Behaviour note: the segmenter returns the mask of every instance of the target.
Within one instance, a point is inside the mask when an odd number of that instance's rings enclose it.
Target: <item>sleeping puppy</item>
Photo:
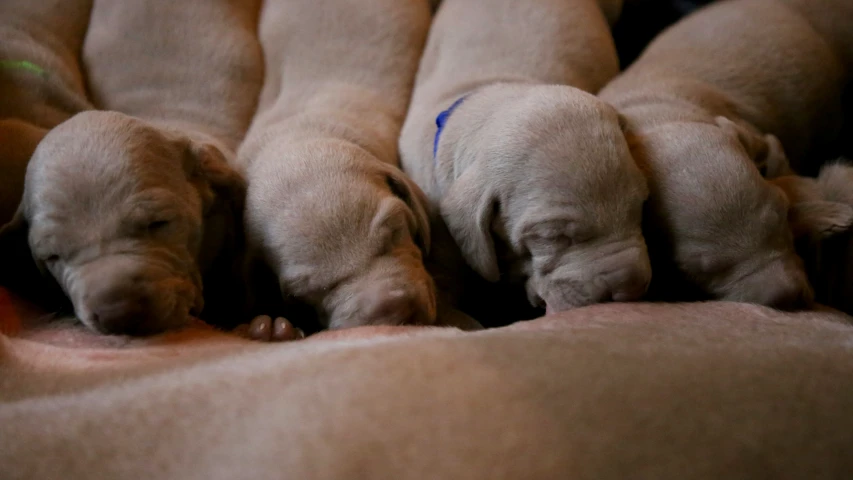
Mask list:
[[[266,78],[256,117],[239,153],[239,165],[248,181],[246,225],[249,252],[275,272],[281,294],[312,306],[324,327],[337,328],[368,324],[428,324],[436,321],[435,287],[422,262],[430,246],[429,218],[423,193],[398,169],[397,139],[430,21],[428,1],[370,0],[267,0],[261,13],[260,36],[266,62]]]
[[[38,143],[48,130],[78,112],[93,108],[87,99],[83,77],[79,63],[80,53],[92,5],[92,0],[48,0],[35,2],[23,0],[4,0],[0,5],[0,90],[0,153],[0,225],[9,222],[21,198],[26,164]]]
[[[758,303],[783,308],[807,307],[813,294],[794,246],[788,222],[789,201],[780,189],[764,180],[761,174],[775,176],[786,170],[789,159],[795,168],[834,136],[840,126],[840,96],[850,72],[844,51],[832,41],[850,33],[842,28],[815,29],[819,19],[853,18],[849,1],[829,1],[797,11],[794,0],[734,0],[708,6],[664,31],[632,66],[600,92],[600,97],[617,107],[628,122],[628,137],[634,157],[648,176],[651,192],[647,213],[649,228],[647,235],[659,288],[667,298],[678,284],[687,284],[696,296]]]
[[[217,253],[234,241],[232,232],[224,230],[239,222],[239,207],[231,204],[243,194],[243,180],[226,165],[222,147],[188,138],[186,134],[115,112],[82,112],[50,131],[38,146],[27,169],[24,198],[14,221],[3,229],[3,236],[17,236],[30,251],[39,268],[53,278],[71,301],[76,315],[89,328],[103,333],[148,334],[183,325],[191,315],[198,315],[204,305],[201,276],[217,266]]]
[[[77,115],[55,129],[41,142],[27,173],[24,201],[14,223],[3,231],[7,242],[30,248],[39,266],[54,279],[73,303],[74,312],[85,325],[104,333],[147,334],[183,325],[205,306],[205,320],[228,316],[241,305],[240,282],[237,273],[245,182],[227,164],[250,121],[261,86],[263,63],[255,32],[259,4],[242,0],[207,2],[181,2],[150,0],[142,2],[103,0],[95,5],[83,50],[91,94],[99,107],[120,112],[88,112]]]
[[[402,167],[426,192],[460,248],[465,261],[485,280],[512,284],[525,289],[529,303],[557,311],[597,302],[637,300],[645,293],[651,274],[641,227],[641,210],[648,191],[645,179],[631,157],[616,110],[592,95],[618,72],[618,63],[609,28],[620,12],[620,1],[566,0],[513,1],[445,0],[437,12],[418,74],[412,102],[400,140]]]

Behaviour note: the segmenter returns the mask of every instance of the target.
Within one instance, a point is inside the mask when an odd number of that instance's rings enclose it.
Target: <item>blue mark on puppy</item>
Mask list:
[[[437,129],[434,140],[434,145],[433,154],[434,160],[437,154],[437,151],[441,134],[448,119],[452,113],[458,106],[462,104],[466,97],[464,96],[457,100],[447,109],[441,112],[436,118],[436,123]]]

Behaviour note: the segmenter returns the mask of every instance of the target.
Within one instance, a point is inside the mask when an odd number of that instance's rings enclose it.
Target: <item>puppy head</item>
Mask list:
[[[282,139],[269,143],[253,162],[246,215],[248,241],[252,250],[259,250],[266,262],[277,272],[282,293],[308,303],[316,309],[322,322],[332,328],[371,324],[431,323],[435,318],[435,295],[433,283],[423,264],[423,257],[429,250],[430,235],[425,196],[399,169],[383,164],[359,147],[338,140],[298,144]]]
[[[105,333],[148,334],[183,325],[190,313],[198,313],[203,305],[201,278],[198,259],[205,243],[210,241],[205,234],[205,213],[214,210],[217,201],[239,197],[244,188],[241,178],[226,166],[222,152],[212,145],[197,143],[177,133],[165,131],[131,117],[111,112],[87,112],[78,114],[51,131],[38,146],[27,169],[23,202],[13,222],[4,229],[4,235],[19,236],[25,231],[32,257],[43,272],[53,277],[72,302],[77,317],[90,328]]]
[[[641,227],[642,207],[648,193],[645,178],[631,157],[617,112],[594,96],[569,87],[529,87],[520,96],[511,91],[482,91],[471,96],[454,114],[453,122],[474,122],[481,105],[503,105],[506,110],[486,120],[461,151],[467,166],[441,199],[441,213],[470,266],[489,281],[524,282],[530,303],[556,311],[608,300],[627,301],[642,297],[650,280],[651,272]],[[495,247],[506,252],[500,260]]]
[[[630,137],[633,152],[650,179],[649,224],[657,243],[652,250],[661,248],[661,257],[672,260],[674,269],[702,292],[714,298],[756,303],[782,308],[807,307],[813,295],[801,261],[795,254],[793,239],[788,222],[789,202],[781,189],[765,180],[755,165],[767,164],[766,157],[773,149],[760,145],[764,138],[759,136],[743,137],[743,130],[733,130],[728,124],[684,123],[666,124]]]

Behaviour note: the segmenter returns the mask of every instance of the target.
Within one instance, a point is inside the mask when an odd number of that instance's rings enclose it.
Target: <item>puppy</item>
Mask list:
[[[840,95],[849,77],[849,55],[833,41],[849,35],[835,19],[851,19],[853,6],[847,2],[826,1],[818,9],[813,3],[790,0],[735,0],[711,5],[687,17],[659,35],[636,62],[602,91],[599,96],[618,108],[627,121],[632,153],[649,178],[651,193],[648,206],[649,230],[647,234],[659,287],[668,296],[681,284],[689,285],[696,296],[758,303],[783,308],[805,307],[813,295],[794,245],[788,222],[789,203],[782,191],[762,178],[761,172],[773,177],[786,169],[789,158],[794,167],[833,137],[840,124]],[[815,28],[824,21],[837,23],[831,28]]]
[[[259,4],[245,1],[189,2],[150,1],[130,3],[106,0],[95,5],[84,47],[90,90],[99,107],[119,111],[82,112],[53,130],[39,145],[27,173],[24,199],[15,221],[3,233],[30,248],[39,267],[52,276],[72,302],[77,317],[87,326],[103,333],[148,334],[184,325],[191,314],[198,315],[207,302],[207,318],[230,313],[229,307],[241,304],[233,254],[240,251],[240,226],[246,183],[227,163],[249,123],[260,89],[263,65],[255,30]]]
[[[530,304],[558,311],[597,302],[637,300],[645,293],[651,274],[640,222],[643,203],[648,193],[645,179],[631,157],[616,110],[593,95],[620,69],[608,26],[618,18],[620,1],[564,0],[511,1],[445,0],[438,9],[419,69],[414,94],[400,140],[402,166],[426,193],[457,243],[466,263],[486,280],[522,287]]]
[[[17,238],[18,249],[29,249],[39,268],[53,279],[72,302],[76,317],[93,330],[113,334],[148,334],[183,325],[191,314],[198,315],[205,303],[202,294],[202,274],[223,267],[219,252],[235,245],[232,229],[239,224],[239,200],[244,193],[243,179],[227,166],[221,147],[191,139],[186,134],[115,112],[82,112],[49,132],[38,146],[27,169],[23,200],[14,220],[1,231],[4,238]]]
[[[246,221],[248,249],[275,273],[281,294],[312,306],[323,326],[338,328],[369,324],[428,324],[436,321],[435,287],[422,262],[430,246],[429,216],[424,195],[398,168],[397,140],[430,21],[428,1],[370,0],[267,0],[261,13],[260,36],[266,62],[266,77],[256,116],[239,153],[238,163],[248,182]]]
[[[70,1],[50,0],[35,2],[16,0],[4,0],[0,7],[0,89],[4,93],[0,97],[0,225],[9,222],[21,198],[26,164],[38,143],[48,130],[78,112],[93,108],[86,96],[85,85],[79,63],[80,53],[92,5],[92,0],[78,0]]]

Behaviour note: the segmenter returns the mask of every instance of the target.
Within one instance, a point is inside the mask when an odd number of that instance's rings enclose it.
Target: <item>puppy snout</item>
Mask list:
[[[797,310],[809,308],[813,304],[814,294],[801,263],[798,258],[788,258],[773,262],[739,282],[735,283],[731,288],[732,294],[725,296],[724,298],[759,304],[782,310]]]
[[[375,290],[370,294],[369,303],[366,314],[369,323],[390,325],[417,324],[425,323],[427,316],[426,310],[420,303],[419,297],[415,292],[401,288],[387,290]]]
[[[651,267],[645,249],[635,249],[636,251],[629,252],[628,266],[618,270],[606,278],[607,291],[602,293],[602,301],[610,300],[616,302],[626,302],[638,300],[644,296],[648,289],[651,279]]]
[[[131,282],[119,286],[109,285],[93,287],[83,298],[84,306],[82,319],[99,332],[104,334],[145,336],[163,332],[174,322],[172,304],[165,293],[144,282]]]
[[[811,307],[814,300],[813,290],[809,284],[803,271],[798,271],[793,267],[785,268],[786,274],[782,279],[782,284],[768,290],[768,297],[765,301],[765,305],[781,310],[802,310]]]
[[[797,287],[777,291],[768,301],[767,305],[780,310],[786,310],[790,311],[808,309],[812,303],[812,296],[811,289]]]
[[[134,298],[122,299],[106,303],[102,302],[92,309],[91,320],[94,326],[103,333],[110,334],[129,334],[156,333],[148,330],[149,323],[148,318],[148,299],[142,295]]]

